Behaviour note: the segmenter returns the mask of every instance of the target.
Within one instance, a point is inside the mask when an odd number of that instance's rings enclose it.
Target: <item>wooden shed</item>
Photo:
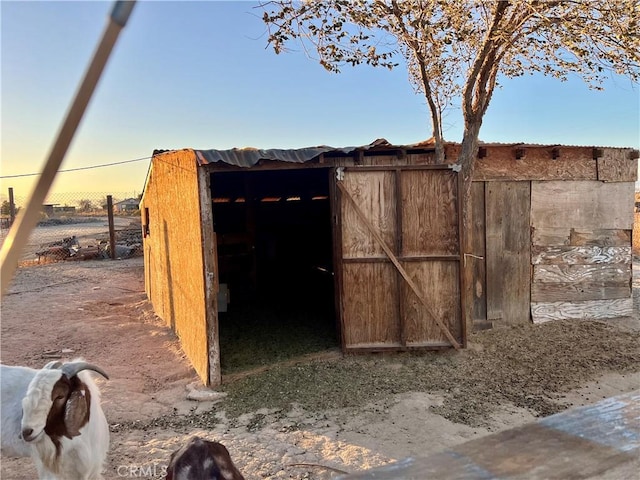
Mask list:
[[[140,206],[144,232],[145,278],[146,292],[157,314],[178,333],[184,350],[205,384],[218,385],[221,381],[219,314],[250,295],[263,295],[279,304],[296,301],[309,310],[331,306],[327,321],[334,322],[338,340],[343,352],[391,351],[465,347],[468,328],[484,328],[503,323],[626,316],[631,313],[631,238],[638,151],[633,149],[519,144],[481,144],[473,180],[471,204],[472,226],[464,231],[462,186],[456,161],[459,144],[446,144],[447,164],[435,165],[432,143],[398,146],[379,139],[370,145],[350,148],[317,147],[291,150],[261,150],[255,149],[154,151]]]

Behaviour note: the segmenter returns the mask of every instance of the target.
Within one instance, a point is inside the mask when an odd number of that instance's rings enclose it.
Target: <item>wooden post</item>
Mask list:
[[[15,204],[14,199],[13,188],[9,186],[8,191],[9,200],[10,214],[10,225],[14,223],[15,217]]]
[[[115,248],[115,232],[113,210],[113,203],[111,195],[107,195],[107,210],[108,214],[109,234],[109,241],[110,255],[111,259],[115,259],[116,255]]]

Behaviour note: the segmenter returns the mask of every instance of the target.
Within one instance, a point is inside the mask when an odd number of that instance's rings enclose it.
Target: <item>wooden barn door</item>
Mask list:
[[[362,167],[338,170],[337,186],[340,217],[338,238],[339,244],[339,270],[340,311],[343,349],[347,351],[360,350],[396,350],[452,346],[459,348],[465,341],[461,290],[461,212],[460,185],[457,173],[445,166],[425,166],[421,167]]]

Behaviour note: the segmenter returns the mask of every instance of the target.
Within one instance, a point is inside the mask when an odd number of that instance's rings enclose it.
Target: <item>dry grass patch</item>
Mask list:
[[[524,407],[541,416],[552,414],[571,406],[561,402],[563,393],[608,371],[623,373],[640,370],[640,334],[622,330],[606,323],[592,321],[570,322],[566,321],[537,325],[522,325],[501,328],[472,335],[469,341],[477,347],[463,352],[387,355],[348,357],[334,361],[319,361],[301,365],[278,366],[259,374],[223,386],[229,397],[217,407],[232,417],[264,408],[288,411],[294,402],[309,411],[359,407],[375,401],[391,401],[394,394],[412,391],[445,393],[445,403],[434,410],[449,420],[473,426],[484,424],[492,409],[508,402],[520,407]]]

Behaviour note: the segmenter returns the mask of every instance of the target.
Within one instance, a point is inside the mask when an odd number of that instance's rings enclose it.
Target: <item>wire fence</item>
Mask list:
[[[22,246],[21,264],[54,261],[111,258],[111,233],[109,223],[108,196],[112,197],[114,252],[114,258],[123,258],[142,255],[142,238],[138,196],[133,193],[59,193],[51,195],[42,206],[39,221],[26,244]],[[27,203],[27,197],[9,193],[3,196],[0,205],[0,242],[4,242],[14,218]]]

